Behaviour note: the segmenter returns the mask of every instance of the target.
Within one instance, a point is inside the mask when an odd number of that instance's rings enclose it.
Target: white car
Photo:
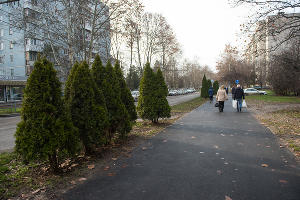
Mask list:
[[[266,91],[258,90],[254,88],[246,88],[248,89],[244,89],[244,94],[247,95],[258,95],[256,94],[263,95],[267,95],[267,92]]]
[[[131,93],[133,98],[135,99],[133,100],[137,102],[139,97],[139,91],[132,91]]]

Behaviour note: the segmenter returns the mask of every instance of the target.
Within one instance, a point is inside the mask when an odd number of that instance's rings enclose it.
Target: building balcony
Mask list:
[[[30,51],[41,52],[43,47],[42,45],[27,44],[26,46],[25,44],[25,51]]]

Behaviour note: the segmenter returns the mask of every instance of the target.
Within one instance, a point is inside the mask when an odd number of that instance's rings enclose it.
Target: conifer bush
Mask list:
[[[16,139],[16,150],[26,161],[35,160],[45,160],[49,162],[51,168],[56,172],[58,171],[61,157],[74,154],[78,149],[78,136],[77,131],[73,126],[64,106],[61,94],[62,93],[61,84],[57,78],[57,74],[52,63],[45,59],[40,59],[35,62],[33,71],[27,81],[26,87],[24,91],[24,96],[21,113],[21,121],[18,125],[15,135]]]
[[[154,88],[155,94],[155,102],[154,107],[155,117],[154,122],[157,123],[159,118],[167,118],[171,117],[171,109],[168,103],[167,99],[168,93],[168,89],[163,76],[162,72],[160,68],[158,68],[157,72],[155,75],[155,84]]]
[[[214,95],[215,93],[216,95],[219,88],[219,84],[218,81],[215,81],[213,84]]]
[[[145,67],[144,73],[140,83],[140,96],[138,101],[138,105],[137,109],[139,114],[142,119],[146,119],[150,120],[155,123],[157,123],[159,118],[163,118],[170,117],[170,107],[166,98],[168,94],[168,90],[163,77],[162,73],[159,68],[156,75],[151,68],[148,62]]]
[[[147,119],[152,121],[153,123],[156,118],[155,115],[154,104],[155,106],[155,99],[154,95],[155,91],[154,90],[155,80],[155,76],[153,71],[150,66],[150,63],[146,63],[144,70],[144,72],[140,82],[140,90],[139,88],[140,95],[138,100],[138,104],[137,108],[139,116],[143,119]]]
[[[114,69],[111,64],[109,60],[108,62],[105,69],[106,70],[105,77],[106,82],[108,86],[106,89],[104,89],[105,98],[107,102],[107,106],[110,118],[110,129],[111,137],[117,132],[121,134],[121,137],[126,137],[126,135],[130,132],[131,128],[130,117],[126,108],[124,104],[121,99],[121,90],[117,76]]]
[[[102,95],[96,94],[102,92],[96,88],[96,85],[93,79],[90,71],[89,66],[86,62],[82,62],[77,68],[75,72],[73,77],[71,76],[67,77],[70,79],[71,85],[69,93],[70,96],[66,98],[67,100],[68,109],[71,114],[73,124],[78,128],[79,134],[80,139],[85,149],[86,154],[90,154],[94,152],[95,147],[102,145],[105,141],[105,130],[108,125],[107,112],[106,108],[102,105],[96,102],[97,98]]]
[[[122,70],[118,61],[117,61],[114,68],[116,76],[118,80],[121,94],[121,99],[127,110],[130,118],[130,121],[133,122],[137,119],[137,115],[136,108],[134,104],[134,99],[131,94],[130,89],[128,88],[122,72]]]
[[[202,82],[201,95],[201,97],[206,98],[208,98],[208,88],[209,90],[207,80],[205,74],[204,74]]]

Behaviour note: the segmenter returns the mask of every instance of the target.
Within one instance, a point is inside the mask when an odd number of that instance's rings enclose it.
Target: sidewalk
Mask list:
[[[295,200],[300,199],[300,168],[294,159],[293,155],[285,149],[280,147],[274,135],[266,128],[259,124],[249,112],[237,113],[231,106],[231,101],[226,101],[224,113],[219,113],[213,104],[207,103],[192,112],[150,140],[145,142],[146,150],[141,147],[134,151],[131,158],[119,158],[111,168],[115,176],[108,176],[108,172],[101,169],[95,171],[95,175],[91,177],[83,184],[78,186],[64,194],[61,199],[113,199],[161,200],[187,199],[220,200],[228,199],[237,200],[261,200]]]

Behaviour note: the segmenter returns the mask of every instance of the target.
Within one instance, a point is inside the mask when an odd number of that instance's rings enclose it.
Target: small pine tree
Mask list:
[[[208,98],[208,85],[207,80],[205,74],[204,74],[202,82],[201,95],[201,97],[206,98]]]
[[[77,68],[74,74],[73,80],[67,80],[71,82],[71,86],[70,90],[67,104],[72,118],[73,124],[78,128],[79,132],[79,136],[85,148],[86,153],[88,154],[92,153],[95,147],[103,144],[104,140],[104,133],[107,126],[107,111],[105,107],[100,105],[96,102],[97,98],[97,94],[95,90],[95,83],[91,75],[88,64],[86,62],[82,62]],[[69,76],[69,79],[73,78]]]
[[[122,70],[118,61],[117,61],[114,68],[116,76],[119,82],[119,86],[121,91],[121,99],[127,110],[130,117],[130,121],[134,122],[137,118],[137,114],[135,105],[134,104],[134,100],[129,89],[130,88],[128,88],[123,75]]]
[[[215,81],[213,84],[214,95],[215,93],[216,95],[219,88],[219,84],[218,81]]]
[[[103,90],[106,102],[107,102],[107,107],[109,114],[109,120],[110,124],[109,133],[109,140],[110,142],[112,138],[116,132],[120,133],[122,137],[124,137],[130,132],[131,128],[130,118],[127,110],[121,99],[121,92],[120,85],[113,67],[112,66],[109,60],[105,68],[105,79],[103,85],[106,87]]]
[[[78,66],[79,68],[79,64],[80,63],[76,62],[70,71],[69,76],[68,74],[68,78],[65,85],[64,96],[64,98],[65,102],[69,100],[68,99],[70,96],[70,91],[72,86],[72,82],[74,77],[75,71],[76,73]]]
[[[155,82],[154,83],[154,88],[155,95],[154,93],[155,101],[154,107],[155,117],[154,122],[157,123],[159,118],[168,118],[172,116],[170,115],[171,109],[167,100],[168,93],[168,89],[163,76],[162,71],[158,68],[154,78]]]
[[[207,88],[210,89],[208,88],[212,87],[212,83],[210,79],[208,79],[207,82]]]
[[[58,79],[53,64],[45,59],[40,59],[34,63],[34,69],[27,81],[26,87],[24,91],[24,97],[22,107],[21,116],[22,120],[18,125],[15,135],[16,139],[16,151],[23,156],[25,160],[30,161],[28,160],[40,159],[49,161],[51,167],[56,173],[59,167],[59,159],[61,156],[73,154],[78,150],[78,137],[76,129],[73,126],[64,106],[61,94],[61,84]]]
[[[153,86],[155,85],[154,82],[155,76],[153,71],[150,66],[150,63],[147,63],[145,66],[143,75],[140,82],[140,87],[139,92],[140,90],[140,96],[139,96],[137,109],[140,117],[143,119],[147,119],[152,121],[153,123],[156,118],[156,115],[153,107],[155,103],[154,90]]]

